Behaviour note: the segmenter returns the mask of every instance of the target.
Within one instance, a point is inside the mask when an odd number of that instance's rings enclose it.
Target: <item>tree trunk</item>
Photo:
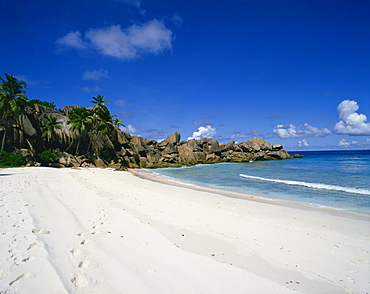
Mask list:
[[[76,156],[78,156],[78,153],[77,155],[80,141],[80,139],[78,139],[77,144],[75,155]]]
[[[72,136],[72,140],[70,144],[65,151],[66,152],[70,149],[74,142],[74,140]]]
[[[1,149],[0,154],[2,154],[4,150],[5,142],[6,135],[7,131],[6,127],[3,129],[5,129],[2,140]]]

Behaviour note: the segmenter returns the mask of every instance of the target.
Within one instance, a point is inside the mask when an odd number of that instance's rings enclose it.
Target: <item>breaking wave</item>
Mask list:
[[[350,193],[353,193],[366,195],[370,195],[370,190],[364,189],[360,189],[345,187],[340,186],[323,184],[298,181],[286,180],[272,179],[253,176],[242,174],[240,174],[241,177],[259,180],[264,181],[279,183],[290,185],[294,185],[303,186],[316,189],[321,189],[339,191]]]

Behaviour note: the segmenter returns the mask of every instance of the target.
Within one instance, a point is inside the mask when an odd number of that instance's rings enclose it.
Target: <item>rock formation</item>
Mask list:
[[[283,148],[281,144],[273,145],[260,138],[253,138],[249,141],[238,143],[232,141],[226,144],[210,138],[205,138],[198,140],[181,141],[181,135],[177,132],[173,133],[160,143],[147,138],[134,136],[123,132],[115,125],[113,131],[106,135],[93,132],[72,131],[68,123],[71,110],[80,106],[69,106],[64,108],[63,112],[37,104],[32,108],[26,109],[26,114],[20,115],[17,120],[18,124],[0,123],[0,138],[4,137],[5,129],[7,133],[5,143],[5,149],[26,157],[30,165],[37,165],[42,164],[57,167],[111,167],[120,169],[135,168],[146,168],[171,167],[204,163],[235,162],[244,162],[258,160],[276,160],[293,158]],[[40,126],[51,116],[55,116],[61,123],[61,129],[56,129],[51,142],[46,142],[41,136]],[[53,162],[44,162],[41,157],[41,153],[45,150],[50,149],[51,145],[56,158]]]

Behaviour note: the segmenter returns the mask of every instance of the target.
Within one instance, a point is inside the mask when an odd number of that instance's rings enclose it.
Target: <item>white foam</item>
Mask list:
[[[370,190],[345,187],[340,186],[323,184],[317,183],[313,183],[298,181],[286,180],[272,179],[253,176],[242,174],[240,174],[241,177],[260,180],[265,181],[279,183],[290,185],[296,185],[303,186],[311,188],[318,189],[332,190],[345,192],[349,193],[353,193],[366,195],[370,195]]]

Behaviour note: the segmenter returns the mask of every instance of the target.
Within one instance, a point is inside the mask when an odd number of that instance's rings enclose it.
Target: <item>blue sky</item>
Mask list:
[[[92,97],[100,94],[106,97],[110,111],[125,122],[125,131],[157,140],[163,139],[176,130],[184,140],[190,138],[213,137],[221,142],[249,140],[253,136],[261,137],[273,143],[281,143],[288,149],[317,148],[321,149],[344,148],[370,148],[370,2],[366,0],[346,1],[334,0],[254,1],[124,0],[50,0],[46,1],[2,0],[0,4],[0,74],[8,73],[26,81],[28,98],[55,102],[58,108],[75,104],[88,107]]]

